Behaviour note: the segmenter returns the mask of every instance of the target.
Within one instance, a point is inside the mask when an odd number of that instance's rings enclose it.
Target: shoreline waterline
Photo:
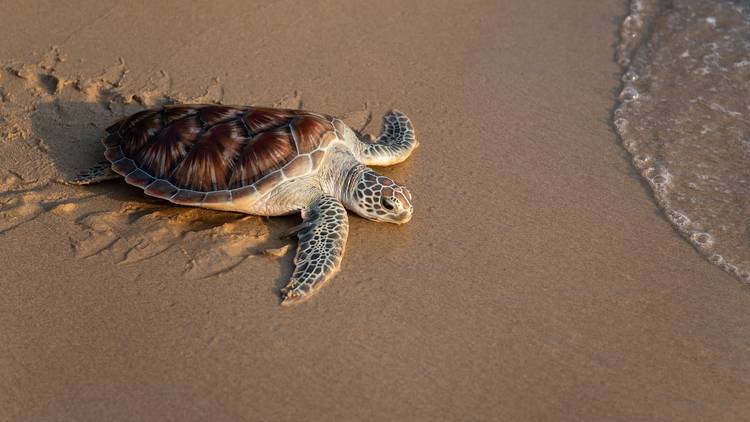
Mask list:
[[[613,117],[613,123],[624,147],[630,154],[634,167],[649,185],[654,198],[672,226],[712,263],[746,283],[750,283],[750,246],[747,226],[750,197],[750,174],[745,169],[750,152],[750,89],[746,82],[750,77],[750,4],[734,1],[678,0],[669,5],[653,0],[632,0],[629,15],[623,20],[617,52],[617,61],[623,68],[623,85]]]

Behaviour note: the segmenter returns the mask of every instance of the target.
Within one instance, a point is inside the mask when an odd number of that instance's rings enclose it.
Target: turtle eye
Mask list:
[[[388,198],[383,198],[381,202],[383,207],[388,210],[394,210],[395,208],[395,207],[391,200],[387,199]]]

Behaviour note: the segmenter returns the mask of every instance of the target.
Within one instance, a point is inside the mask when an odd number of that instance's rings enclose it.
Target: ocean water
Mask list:
[[[630,154],[635,167],[650,186],[657,203],[673,226],[711,262],[746,283],[750,283],[750,0],[632,0],[629,14],[622,23],[620,44],[617,49],[618,61],[623,67],[623,88],[612,119],[624,146]]]

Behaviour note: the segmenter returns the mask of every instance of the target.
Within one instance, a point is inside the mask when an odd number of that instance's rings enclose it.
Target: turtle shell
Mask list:
[[[319,166],[323,155],[322,149],[337,136],[330,117],[299,110],[213,105],[169,105],[160,108],[144,110],[121,120],[109,127],[103,143],[106,147],[105,156],[112,164],[113,170],[124,177],[129,184],[143,188],[147,194],[184,205],[218,204],[227,203],[245,196],[270,191],[283,180],[308,174]]]

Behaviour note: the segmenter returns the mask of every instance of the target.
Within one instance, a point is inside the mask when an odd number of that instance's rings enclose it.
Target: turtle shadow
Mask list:
[[[54,96],[50,101],[38,103],[31,116],[33,136],[38,139],[63,180],[72,179],[78,172],[83,171],[103,160],[104,145],[100,144],[106,128],[119,119],[144,108],[137,103],[125,104],[114,101],[67,101]]]

